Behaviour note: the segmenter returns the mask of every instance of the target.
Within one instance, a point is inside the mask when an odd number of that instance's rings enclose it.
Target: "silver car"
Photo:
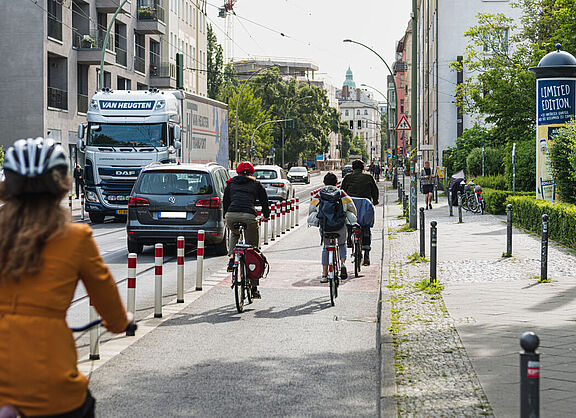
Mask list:
[[[261,165],[255,167],[255,171],[254,175],[259,182],[263,185],[266,190],[269,200],[276,201],[280,201],[292,198],[294,197],[294,190],[292,184],[288,179],[285,171],[281,167],[274,165]]]
[[[298,182],[296,181],[302,182],[306,184],[310,184],[310,176],[307,168],[305,167],[293,167],[288,171],[287,176],[288,180],[293,183]]]

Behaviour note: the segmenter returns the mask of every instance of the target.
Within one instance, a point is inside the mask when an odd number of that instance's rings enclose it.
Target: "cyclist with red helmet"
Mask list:
[[[242,162],[237,165],[236,171],[238,175],[228,180],[224,193],[223,200],[223,208],[225,216],[226,225],[230,231],[230,235],[228,255],[229,255],[228,271],[232,271],[234,264],[234,257],[233,251],[240,237],[238,229],[234,228],[234,223],[239,222],[243,223],[247,225],[245,232],[246,243],[255,247],[259,246],[259,229],[257,217],[256,202],[258,202],[262,209],[263,220],[267,220],[270,215],[269,203],[266,191],[262,185],[253,175],[255,171],[254,166],[249,162]],[[260,294],[255,285],[252,289],[253,297],[259,298]]]

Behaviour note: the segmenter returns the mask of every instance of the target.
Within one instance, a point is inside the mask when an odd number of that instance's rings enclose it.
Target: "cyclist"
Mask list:
[[[422,186],[422,192],[425,196],[425,210],[432,209],[432,203],[434,187],[435,177],[432,172],[429,161],[425,161],[424,166],[420,173],[420,178]]]
[[[4,163],[5,180],[0,183],[0,252],[0,407],[13,406],[26,416],[93,417],[95,402],[88,389],[88,379],[77,370],[77,356],[75,342],[66,322],[66,314],[79,280],[83,282],[91,301],[103,319],[104,326],[111,332],[118,333],[125,331],[130,322],[111,274],[101,257],[88,225],[71,223],[61,201],[71,188],[71,179],[68,173],[68,162],[62,147],[50,139],[30,138],[18,141],[6,151]]]
[[[342,280],[347,279],[347,270],[344,264],[346,260],[346,249],[347,225],[353,225],[357,223],[356,214],[356,208],[351,198],[343,191],[337,187],[338,179],[334,173],[329,172],[325,176],[323,181],[325,186],[310,200],[308,223],[311,226],[319,226],[324,246],[322,254],[322,270],[321,283],[328,283],[328,254],[323,236],[323,227],[319,218],[322,218],[323,207],[326,203],[325,197],[338,196],[341,204],[343,219],[341,219],[341,227],[336,231],[331,231],[338,234],[338,248],[341,261],[341,269],[340,276]],[[338,208],[334,210],[338,213]]]
[[[374,179],[371,175],[364,173],[364,162],[361,160],[355,160],[352,164],[353,172],[344,177],[342,184],[342,190],[352,197],[357,197],[369,199],[373,205],[378,205],[379,201],[379,193],[378,188]],[[362,226],[362,242],[364,251],[363,264],[365,266],[369,266],[370,264],[369,254],[371,249],[371,228],[367,226]],[[352,243],[350,239],[350,229],[349,234],[348,246],[351,247]]]
[[[254,166],[249,162],[242,162],[237,165],[236,171],[238,175],[228,180],[224,193],[223,200],[223,207],[226,224],[231,233],[230,235],[228,255],[229,255],[228,271],[232,271],[234,266],[234,248],[237,244],[240,236],[238,229],[234,228],[234,223],[239,222],[245,223],[247,226],[244,232],[246,243],[254,247],[258,247],[259,243],[259,229],[257,217],[256,202],[258,201],[262,209],[263,220],[267,221],[270,215],[270,211],[268,199],[266,191],[260,182],[259,182],[252,176],[255,171]],[[261,298],[260,293],[257,288],[259,283],[256,281],[252,281],[252,293],[254,298]]]

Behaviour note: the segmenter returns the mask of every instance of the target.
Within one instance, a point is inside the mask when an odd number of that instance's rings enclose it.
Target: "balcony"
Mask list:
[[[67,97],[68,91],[52,87],[49,86],[48,89],[48,98],[47,96],[48,107],[63,110],[68,110],[68,105]]]
[[[138,0],[137,18],[135,31],[144,34],[150,34],[165,35],[166,31],[165,18],[165,11],[163,7],[161,7],[161,2],[150,0]]]
[[[95,4],[96,6],[97,12],[102,13],[115,13],[121,1],[117,0],[95,0]],[[130,2],[126,2],[120,11],[120,13],[130,13]]]
[[[163,63],[156,65],[152,62],[150,65],[150,87],[163,88],[176,88],[176,82],[175,75],[176,73],[174,65],[167,63]]]
[[[100,64],[102,55],[102,49],[104,42],[105,35],[104,31],[96,31],[89,34],[81,34],[73,33],[73,46],[77,51],[77,61],[79,64],[94,65]],[[114,35],[110,34],[105,51],[104,60],[104,64],[115,64],[117,61],[114,45]]]

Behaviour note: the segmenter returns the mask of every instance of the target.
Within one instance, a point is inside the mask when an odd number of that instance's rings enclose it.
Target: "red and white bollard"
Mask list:
[[[69,210],[72,217],[72,209],[73,211],[72,202],[72,195],[70,192],[68,198],[68,202]]]
[[[271,241],[275,241],[275,226],[276,210],[276,206],[277,205],[273,204],[271,206],[270,218],[271,234]]]
[[[276,237],[280,237],[281,233],[281,209],[282,205],[280,201],[276,206]]]
[[[264,245],[268,245],[268,219],[266,219],[262,222],[264,223],[263,232],[264,240],[263,238],[263,243]]]
[[[261,249],[261,245],[263,241],[262,235],[261,234],[263,233],[262,226],[262,211],[260,210],[257,211],[258,223],[258,239],[259,237],[258,244],[258,249]]]
[[[95,326],[90,329],[89,333],[90,337],[90,347],[89,360],[100,360],[99,347],[99,326]],[[98,314],[93,305],[92,300],[90,300],[89,309],[89,321],[91,322],[95,321],[99,318]]]
[[[127,285],[127,312],[132,313],[133,317],[135,314],[135,303],[136,281],[136,276],[137,254],[131,252],[128,256],[128,272],[127,276],[128,280]],[[127,336],[135,336],[135,330],[127,330],[126,333]]]
[[[205,230],[198,230],[197,257],[197,263],[196,286],[196,291],[202,291],[203,272],[204,250]]]
[[[185,239],[182,235],[177,238],[177,303],[184,303],[184,270],[185,248]]]
[[[295,216],[296,214],[295,225],[298,226],[299,226],[299,198],[296,198],[296,211]]]
[[[154,318],[162,318],[162,291],[163,261],[163,244],[155,244],[155,282],[154,305]]]
[[[286,230],[286,206],[287,208],[286,201],[284,201],[282,202],[281,215],[281,234],[285,234]]]
[[[80,200],[81,208],[81,220],[84,220],[85,218],[85,208],[84,195],[82,192],[81,197],[81,202]]]
[[[292,198],[291,203],[291,228],[294,229],[296,225],[295,224],[295,215],[296,205],[295,200],[296,199]]]
[[[291,229],[290,216],[291,218],[291,200],[287,200],[286,203],[286,224],[285,228],[287,232],[288,231]]]

